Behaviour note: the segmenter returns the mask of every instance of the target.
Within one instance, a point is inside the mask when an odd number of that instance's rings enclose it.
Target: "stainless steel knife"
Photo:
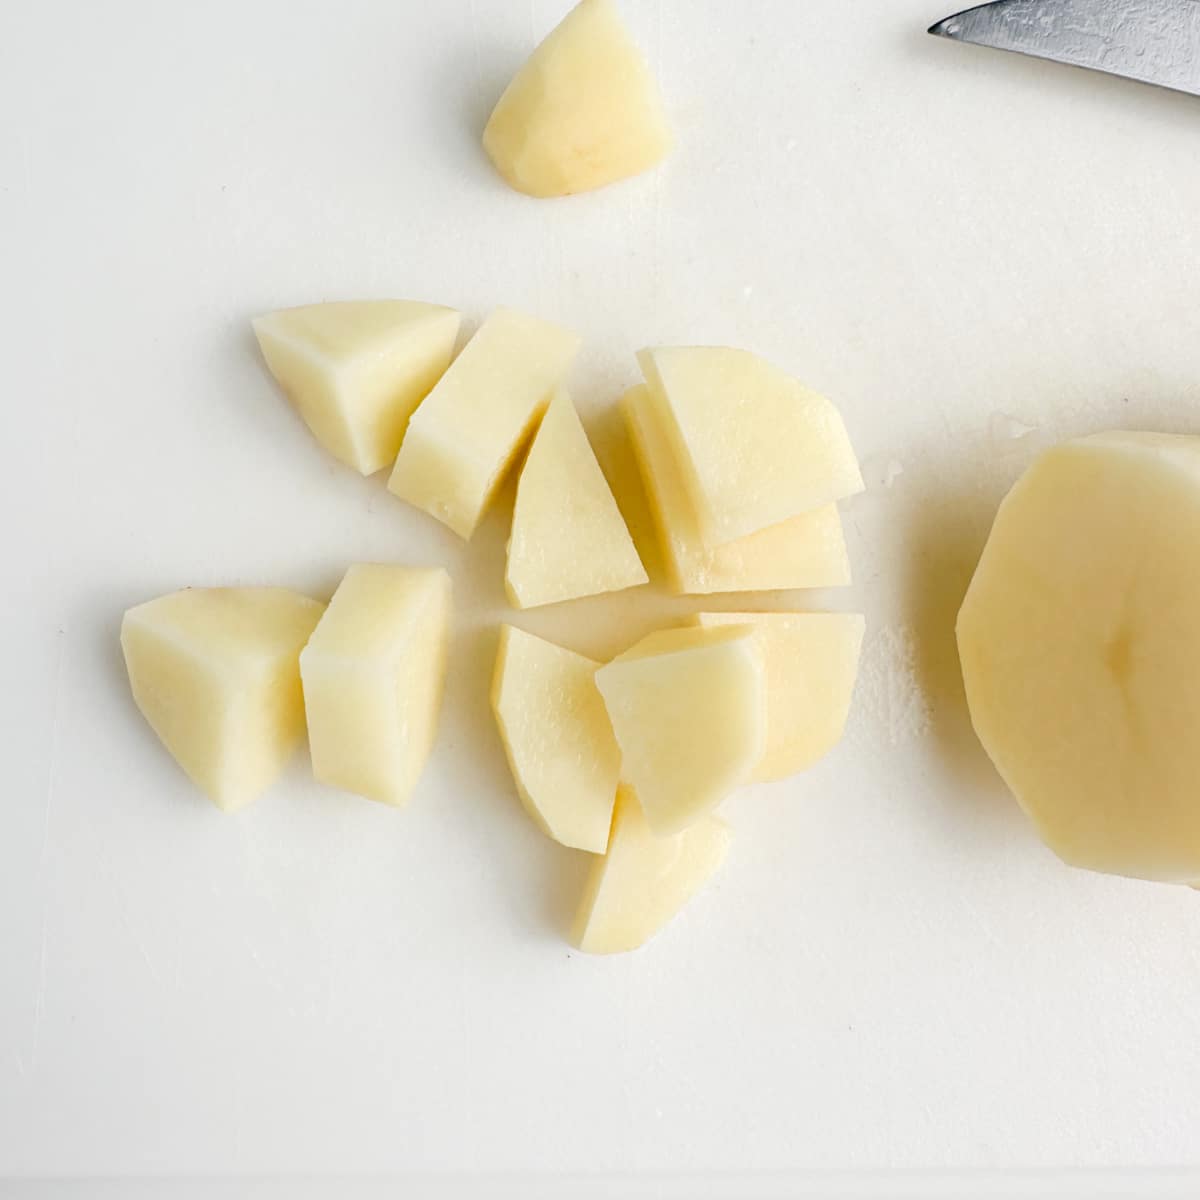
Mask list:
[[[1200,0],[998,0],[945,19],[928,30],[934,35],[1015,52],[1121,76],[1200,96]]]

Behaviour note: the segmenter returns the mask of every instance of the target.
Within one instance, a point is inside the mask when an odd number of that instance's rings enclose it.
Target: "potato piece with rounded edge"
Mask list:
[[[504,179],[517,191],[536,197],[556,197],[591,190],[650,169],[666,155],[672,141],[658,91],[647,64],[627,32],[611,0],[582,0],[534,51],[498,101],[483,134],[483,146]]]
[[[449,366],[461,320],[457,311],[437,305],[401,300],[324,303],[278,311],[254,319],[252,325],[267,365],[318,441],[339,460],[366,476],[394,463],[410,416]]]
[[[852,581],[840,516],[835,505],[826,505],[722,546],[705,546],[672,450],[652,408],[648,389],[643,384],[626,392],[621,405],[666,560],[671,589],[682,594],[706,594],[740,591],[763,591],[846,586]]]
[[[468,540],[541,417],[579,348],[579,336],[555,325],[512,310],[498,309],[487,319],[413,415],[388,485],[394,494],[428,513]]]
[[[622,756],[621,777],[637,791],[648,824],[660,835],[677,833],[705,815],[747,778],[764,755],[766,731],[765,679],[760,650],[750,628],[672,628],[649,635],[596,673],[595,680],[604,700]]]
[[[544,416],[522,470],[518,486],[507,553],[506,588],[511,604],[520,609],[634,587],[649,581],[619,509],[569,397],[560,388]]]
[[[607,846],[620,767],[620,755],[594,676],[600,663],[508,625],[501,628],[500,648],[492,688],[492,705],[515,783],[526,811],[548,836],[566,846],[603,855]]]
[[[674,347],[643,350],[638,356],[650,393],[672,447],[704,542],[720,546],[864,490],[862,477],[842,418],[830,402],[761,358],[744,350],[721,347]]]
[[[417,782],[434,742],[445,674],[451,597],[449,576],[443,569],[360,563],[349,568],[300,658],[314,775],[321,782],[392,805],[403,804]]]
[[[1070,441],[1040,455],[1004,499],[958,617],[957,635],[967,697],[976,733],[1004,779],[1051,849],[1073,866],[1154,880],[1191,883],[1200,878],[1200,814],[1196,723],[1200,708],[1200,437],[1115,432]]]
[[[122,621],[121,643],[135,702],[152,729],[189,777],[220,808],[229,812],[247,805],[274,781],[304,733],[305,719],[297,659],[326,606],[307,596],[281,588],[184,589],[127,610]]]
[[[791,776],[813,765],[840,741],[849,712],[856,677],[865,624],[861,614],[826,612],[726,612],[696,614],[693,621],[702,627],[745,626],[753,630],[763,657],[767,694],[767,732],[765,753],[751,776],[754,781],[775,781]]]
[[[621,953],[640,947],[673,918],[724,862],[731,836],[730,828],[720,819],[708,815],[678,834],[662,837],[650,830],[633,789],[623,786],[618,793],[608,853],[593,865],[573,927],[571,940],[584,952],[595,954]]]

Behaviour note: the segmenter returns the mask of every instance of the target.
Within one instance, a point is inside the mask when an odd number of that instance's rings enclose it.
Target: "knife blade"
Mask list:
[[[933,35],[1023,54],[1124,77],[1178,91],[1200,96],[1200,0],[997,0],[942,20],[928,30]]]

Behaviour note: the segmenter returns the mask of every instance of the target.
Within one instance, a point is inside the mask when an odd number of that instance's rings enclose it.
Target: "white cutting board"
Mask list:
[[[678,149],[660,172],[588,197],[538,203],[505,190],[478,149],[479,128],[506,77],[565,8],[559,0],[262,0],[183,5],[125,0],[104,5],[6,4],[0,8],[0,315],[6,574],[0,712],[6,781],[0,831],[0,1172],[81,1174],[1154,1165],[1200,1160],[1200,895],[1067,870],[1040,846],[968,734],[952,646],[953,612],[999,495],[1040,447],[1068,432],[1114,426],[1200,431],[1200,100],[928,39],[937,0],[626,0],[629,19],[658,73],[678,130]],[[470,547],[319,451],[258,363],[247,318],[275,306],[369,295],[426,298],[462,307],[473,323],[500,302],[561,321],[587,336],[572,388],[618,474],[613,398],[637,376],[632,352],[648,343],[734,343],[764,353],[840,403],[871,487],[845,511],[857,581],[853,593],[800,600],[865,608],[870,628],[855,712],[844,744],[812,772],[728,803],[736,844],[721,877],[646,951],[610,960],[580,957],[561,939],[585,863],[543,839],[518,809],[486,702],[496,623],[502,616],[503,510]],[[445,562],[454,573],[460,614],[440,743],[411,806],[399,813],[313,785],[302,761],[249,812],[228,818],[197,797],[131,705],[116,640],[125,607],[184,584],[272,582],[328,594],[349,561]],[[525,627],[603,655],[697,604],[636,592],[521,618]]]

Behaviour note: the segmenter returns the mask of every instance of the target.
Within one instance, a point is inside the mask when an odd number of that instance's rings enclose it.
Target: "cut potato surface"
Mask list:
[[[706,594],[739,591],[763,591],[845,586],[851,582],[850,566],[837,506],[830,504],[724,545],[711,547],[704,543],[672,447],[658,420],[645,385],[631,389],[622,400],[622,407],[664,552],[672,589],[681,594]]]
[[[492,705],[519,795],[527,812],[548,836],[568,847],[603,854],[607,848],[620,767],[620,755],[602,699],[593,679],[600,663],[510,626],[503,626],[492,692]]]
[[[514,189],[535,197],[561,196],[594,189],[649,169],[661,160],[670,148],[670,133],[655,82],[610,0],[582,0],[536,49],[501,96],[483,134],[483,145],[500,173]]]
[[[403,803],[415,785],[434,742],[445,673],[450,609],[450,579],[443,569],[360,563],[348,570],[300,659],[314,775],[324,783],[392,805]]]
[[[634,787],[651,828],[661,835],[679,832],[706,814],[736,787],[747,781],[762,757],[766,742],[766,703],[764,671],[759,647],[749,627],[668,629],[649,635],[596,673],[596,683],[604,700],[622,756],[621,779]]]
[[[668,923],[719,868],[726,856],[731,836],[727,824],[708,815],[681,833],[660,837],[649,828],[633,789],[622,787],[617,798],[608,853],[593,865],[573,928],[572,940],[584,952],[596,954],[620,953],[638,948]]]
[[[862,491],[862,477],[842,419],[833,405],[766,361],[746,351],[719,347],[681,347],[644,350],[638,358],[681,472],[705,544],[722,545]]]
[[[1200,761],[1196,733],[1200,712],[1200,438],[1134,433],[1107,433],[1063,444],[1041,455],[1004,500],[958,617],[958,640],[967,696],[975,729],[998,770],[1051,849],[1072,865],[1148,879],[1190,883],[1200,879]]]
[[[279,311],[253,320],[253,327],[267,365],[320,443],[338,459],[366,476],[391,464],[398,453],[409,417],[450,364],[460,321],[459,313],[449,308],[412,301],[384,300],[378,301],[325,303]]]
[[[319,601],[282,588],[184,589],[126,611],[122,622],[121,642],[135,703],[162,742],[193,782],[222,810],[236,810],[253,800],[274,781],[304,732],[305,722],[298,664],[299,655],[325,608]]]
[[[561,389],[552,401],[537,432],[519,480],[507,557],[506,586],[510,601],[519,609],[638,586],[649,579],[570,398]]]
[[[767,731],[765,752],[751,776],[756,781],[777,781],[807,768],[832,749],[841,738],[849,712],[865,626],[862,615],[843,613],[723,613],[698,613],[694,623],[707,628],[738,626],[752,628],[762,656],[765,670]]]
[[[522,450],[579,348],[580,338],[565,329],[512,310],[499,309],[488,318],[413,415],[388,486],[393,493],[441,521],[465,539],[470,538],[517,455]]]

